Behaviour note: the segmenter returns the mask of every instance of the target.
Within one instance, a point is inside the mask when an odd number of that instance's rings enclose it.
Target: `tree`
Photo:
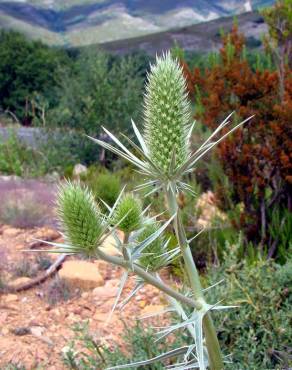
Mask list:
[[[16,32],[0,31],[0,105],[2,109],[12,111],[23,124],[30,124],[32,119],[31,100],[36,92],[42,94],[50,101],[54,101],[55,97],[55,88],[58,84],[61,76],[58,73],[58,65],[68,63],[68,59],[65,52],[47,46],[38,41],[29,41],[22,35]]]

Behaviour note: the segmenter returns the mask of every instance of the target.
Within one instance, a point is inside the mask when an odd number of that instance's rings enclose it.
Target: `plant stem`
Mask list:
[[[187,297],[173,289],[160,280],[159,280],[152,274],[146,271],[142,268],[133,262],[124,260],[124,258],[109,255],[103,252],[97,248],[97,256],[103,260],[112,264],[120,266],[126,269],[131,270],[139,276],[148,283],[154,286],[168,295],[189,306],[194,308],[197,304],[191,298]]]
[[[173,190],[173,186],[171,186],[165,188],[167,199],[168,207],[171,214],[176,214],[174,221],[174,227],[179,246],[183,257],[190,284],[193,291],[197,311],[198,310],[202,309],[204,304],[206,304],[203,293],[198,272],[194,261],[192,255],[181,219],[180,210],[177,203],[176,195]],[[223,361],[219,343],[213,322],[209,312],[204,315],[203,322],[203,327],[209,358],[210,370],[219,370],[223,369]]]

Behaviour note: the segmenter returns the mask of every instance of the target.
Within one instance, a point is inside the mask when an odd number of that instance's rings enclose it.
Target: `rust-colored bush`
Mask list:
[[[284,88],[283,94],[279,94],[279,75],[278,70],[253,69],[245,56],[244,36],[239,33],[235,24],[230,34],[223,36],[223,46],[220,51],[219,62],[211,68],[206,68],[203,72],[198,69],[191,71],[186,64],[182,62],[190,94],[195,102],[199,101],[202,106],[196,110],[196,117],[213,130],[231,111],[235,111],[235,119],[243,119],[255,115],[251,120],[221,143],[218,148],[218,155],[225,172],[233,186],[233,197],[235,202],[243,202],[244,209],[240,218],[240,227],[244,228],[248,239],[269,246],[269,252],[270,256],[275,254],[277,241],[272,236],[269,230],[272,217],[273,209],[291,209],[292,161],[292,121],[292,74],[288,64],[285,65]]]

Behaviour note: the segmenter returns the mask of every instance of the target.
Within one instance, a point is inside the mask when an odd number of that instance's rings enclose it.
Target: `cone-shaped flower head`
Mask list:
[[[165,242],[164,238],[161,234],[151,243],[147,247],[143,249],[142,255],[139,259],[139,264],[148,270],[152,271],[156,271],[164,265],[165,260],[162,254],[165,253]],[[138,236],[137,241],[141,243],[142,242],[149,237],[159,230],[159,224],[151,222],[147,224],[143,230]]]
[[[82,253],[88,256],[93,255],[97,247],[98,242],[103,233],[102,221],[102,217],[91,192],[86,188],[82,187],[78,184],[75,184],[68,182],[60,188],[57,201],[58,214],[65,237],[72,248],[72,253]]]
[[[119,229],[126,233],[139,229],[141,227],[142,217],[142,208],[140,200],[133,196],[129,194],[122,197],[120,201],[117,205],[113,215],[112,224],[117,225]]]
[[[186,84],[182,70],[177,61],[171,57],[170,52],[161,57],[157,57],[157,63],[151,67],[146,88],[144,117],[145,121],[144,137],[149,153],[150,158],[161,171],[166,174],[169,172],[169,168],[173,154],[175,150],[175,167],[180,165],[187,159],[189,152],[189,139],[188,135],[190,127],[191,112],[190,103],[187,96]]]

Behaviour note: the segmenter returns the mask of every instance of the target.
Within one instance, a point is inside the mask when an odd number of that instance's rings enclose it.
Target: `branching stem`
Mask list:
[[[103,252],[99,249],[97,249],[97,256],[103,260],[112,264],[120,266],[128,270],[131,270],[146,281],[148,283],[154,286],[166,294],[189,306],[194,308],[197,304],[191,298],[187,297],[173,289],[160,280],[159,280],[152,274],[146,271],[142,268],[133,262],[124,260],[122,257],[114,256],[109,255]]]

